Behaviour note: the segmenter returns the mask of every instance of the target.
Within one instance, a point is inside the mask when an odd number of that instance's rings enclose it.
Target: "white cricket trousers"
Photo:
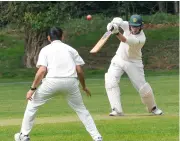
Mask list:
[[[107,73],[105,75],[105,85],[109,101],[112,109],[116,109],[119,113],[123,112],[121,103],[121,99],[120,94],[121,96],[119,85],[120,79],[124,72],[127,74],[134,87],[139,93],[141,97],[142,102],[147,106],[149,112],[151,112],[152,108],[156,105],[153,92],[151,86],[147,83],[145,79],[143,65],[142,60],[138,60],[128,61],[123,60],[117,55],[115,55],[112,60],[109,68]]]
[[[28,135],[32,129],[36,113],[39,107],[45,103],[54,96],[54,94],[58,92],[62,92],[67,94],[67,100],[69,105],[77,114],[80,119],[84,125],[86,129],[94,140],[101,136],[97,129],[95,124],[90,114],[86,108],[83,102],[81,94],[79,88],[79,81],[75,78],[45,78],[42,83],[34,94],[33,97],[32,101],[28,101],[28,103],[25,111],[24,116],[22,123],[21,131],[24,135]]]

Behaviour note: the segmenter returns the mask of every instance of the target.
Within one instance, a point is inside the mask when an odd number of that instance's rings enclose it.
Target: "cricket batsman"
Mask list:
[[[38,70],[35,77],[30,89],[26,94],[26,98],[28,102],[24,115],[20,132],[14,135],[15,141],[30,141],[29,133],[32,129],[34,122],[36,113],[39,107],[44,104],[53,97],[55,93],[65,93],[67,96],[67,101],[70,107],[75,111],[94,141],[102,141],[102,138],[96,127],[96,126],[89,112],[86,108],[83,102],[81,94],[79,88],[79,80],[85,93],[86,92],[87,96],[90,96],[90,92],[86,86],[83,71],[81,66],[85,64],[83,60],[75,49],[68,45],[62,42],[63,38],[63,32],[60,28],[54,27],[49,30],[48,35],[48,40],[50,44],[41,49],[38,60],[37,64]],[[42,84],[38,87],[38,86],[43,78]]]
[[[110,66],[107,73],[105,75],[105,87],[112,111],[109,115],[112,116],[119,116],[123,115],[123,111],[121,103],[121,98],[120,96],[121,94],[119,86],[120,80],[124,72],[127,74],[130,80],[134,87],[138,92],[141,98],[142,102],[147,108],[148,112],[152,113],[155,115],[160,115],[164,112],[158,108],[156,103],[155,100],[153,91],[150,85],[145,79],[144,72],[144,68],[142,60],[142,54],[141,50],[145,43],[146,39],[145,35],[142,29],[143,28],[143,24],[142,17],[139,15],[132,15],[130,18],[129,22],[127,21],[123,21],[122,18],[116,17],[107,25],[107,30],[110,31],[112,27],[114,28],[111,34],[115,34],[117,38],[121,41],[119,47],[116,52],[115,56],[112,58]],[[121,27],[124,32],[122,35],[119,31],[119,27],[120,29]]]

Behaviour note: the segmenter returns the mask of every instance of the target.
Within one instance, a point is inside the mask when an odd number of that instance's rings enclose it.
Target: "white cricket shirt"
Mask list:
[[[124,31],[123,35],[126,37],[127,41],[124,43],[125,42],[120,42],[120,44],[116,53],[116,55],[120,57],[122,59],[127,61],[138,60],[142,60],[142,54],[141,49],[144,45],[146,40],[146,38],[143,31],[141,29],[141,32],[139,34],[135,35],[131,34],[129,28],[129,23],[127,21],[123,21],[121,25],[121,27]]]
[[[82,58],[81,58],[76,50],[70,46],[64,43],[59,40],[54,40],[56,41],[50,42],[52,43],[46,46],[41,49],[36,67],[44,66],[47,67],[47,73],[46,78],[50,78],[67,77],[77,77],[76,66],[77,65],[83,65],[85,64]]]

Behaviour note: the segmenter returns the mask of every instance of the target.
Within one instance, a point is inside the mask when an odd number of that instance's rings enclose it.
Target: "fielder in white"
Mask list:
[[[67,101],[70,106],[75,111],[94,141],[102,141],[102,138],[96,127],[96,126],[90,114],[84,105],[81,94],[79,89],[79,81],[80,81],[82,88],[89,97],[90,93],[86,86],[84,78],[83,71],[81,67],[84,63],[83,59],[79,55],[77,51],[70,46],[62,42],[63,36],[63,31],[60,29],[55,27],[51,28],[48,34],[48,39],[51,43],[43,48],[40,52],[37,64],[38,70],[30,90],[28,91],[26,96],[28,103],[25,111],[21,129],[20,133],[16,133],[14,137],[16,141],[30,141],[29,134],[33,126],[35,115],[39,107],[45,103],[53,97],[55,93],[60,92],[67,93]],[[43,78],[42,84],[38,87],[38,86]],[[45,74],[47,76],[44,78]],[[78,82],[77,76],[79,78]]]
[[[153,91],[149,83],[145,80],[143,64],[142,59],[142,54],[141,50],[145,43],[146,39],[145,35],[142,29],[143,25],[142,19],[140,15],[132,15],[129,22],[127,21],[123,21],[122,18],[116,17],[107,25],[107,29],[109,32],[111,28],[114,27],[112,34],[116,34],[117,38],[121,41],[118,49],[114,57],[112,58],[110,66],[107,73],[105,75],[105,86],[108,97],[111,107],[112,111],[109,116],[119,116],[123,115],[123,111],[121,103],[121,99],[120,94],[121,96],[119,85],[121,76],[122,76],[124,72],[127,74],[134,87],[139,93],[142,101],[146,106],[149,112],[151,112],[156,115],[160,115],[162,114],[162,110],[158,109],[154,97]],[[120,29],[121,27],[124,32],[122,35],[119,31],[119,27]]]

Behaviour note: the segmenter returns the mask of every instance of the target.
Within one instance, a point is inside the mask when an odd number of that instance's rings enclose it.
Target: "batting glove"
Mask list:
[[[111,21],[111,23],[108,23],[107,27],[107,31],[110,31],[112,28],[113,26],[112,34],[117,34],[119,31],[118,27],[115,23],[114,25]]]
[[[112,30],[112,34],[116,34],[119,33],[119,29],[117,25],[115,24],[112,25],[114,29]]]
[[[115,24],[120,27],[123,21],[122,18],[116,17],[112,20],[111,24],[112,23]]]
[[[108,23],[107,27],[107,31],[110,31],[113,25],[113,23]]]

